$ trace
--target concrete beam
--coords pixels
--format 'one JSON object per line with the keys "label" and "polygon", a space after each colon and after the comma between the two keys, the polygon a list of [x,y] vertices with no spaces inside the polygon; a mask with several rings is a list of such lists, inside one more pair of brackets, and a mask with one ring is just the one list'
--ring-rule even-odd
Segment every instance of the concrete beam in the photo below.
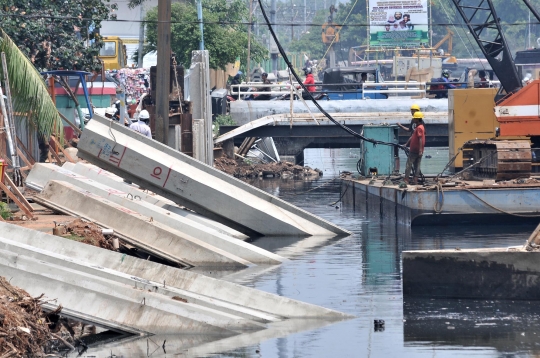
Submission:
{"label": "concrete beam", "polygon": [[[144,279],[99,266],[79,260],[75,261],[68,257],[53,252],[16,242],[0,236],[0,250],[4,250],[38,260],[43,263],[53,264],[62,266],[62,268],[84,273],[96,278],[101,278],[121,284],[166,296],[171,299],[175,299],[179,301],[240,317],[246,319],[265,323],[281,320],[282,318],[262,312],[237,305],[233,303],[214,299],[188,291],[165,285],[161,282],[157,282]],[[125,294],[120,292],[112,294],[121,296]]]}
{"label": "concrete beam", "polygon": [[57,181],[49,181],[42,192],[36,196],[34,200],[41,204],[68,214],[81,217],[95,222],[99,225],[111,228],[126,239],[133,245],[143,249],[155,255],[186,266],[223,266],[244,267],[252,265],[252,263],[232,254],[226,252],[189,235],[181,233],[155,221],[152,217],[145,216],[65,182]]}
{"label": "concrete beam", "polygon": [[188,219],[144,201],[138,200],[123,192],[111,188],[87,178],[52,164],[37,163],[30,172],[25,183],[35,189],[44,188],[49,180],[58,180],[66,182],[99,196],[147,217],[152,217],[155,221],[182,233],[198,239],[213,246],[235,255],[247,261],[258,264],[280,264],[284,258],[245,242],[220,233]]}
{"label": "concrete beam", "polygon": [[279,317],[290,318],[321,318],[333,320],[351,318],[351,316],[329,309],[295,300],[225,281],[219,280],[197,273],[168,266],[88,245],[11,224],[0,222],[0,236],[6,237],[13,241],[68,257],[75,261],[89,262],[96,266],[99,266],[151,281],[162,283],[167,287],[173,287],[211,298],[231,303]]}
{"label": "concrete beam", "polygon": [[107,170],[119,175],[191,209],[236,229],[242,228],[265,235],[284,235],[297,236],[350,234],[350,232],[253,187],[213,168],[148,138],[144,138],[130,130],[111,122],[107,119],[96,115],[86,128],[78,144],[79,156]]}
{"label": "concrete beam", "polygon": [[138,196],[143,200],[152,204],[201,224],[211,229],[213,229],[223,234],[232,236],[238,239],[245,240],[250,237],[216,221],[207,218],[190,210],[180,207],[172,201],[159,195],[152,193],[148,193],[135,186],[128,184],[120,177],[96,166],[88,163],[79,162],[76,164],[67,162],[63,164],[63,168],[98,182],[112,188],[132,195],[133,197]]}
{"label": "concrete beam", "polygon": [[10,251],[0,250],[0,267],[3,275],[10,277],[12,284],[24,289],[34,296],[44,293],[48,299],[57,299],[58,303],[76,312],[83,312],[107,321],[126,326],[151,334],[178,332],[188,334],[212,334],[230,336],[242,331],[265,328],[262,324],[226,313],[174,299],[154,292],[143,284],[130,285],[117,282],[112,279],[107,279],[82,271],[66,268],[61,261],[55,264]]}

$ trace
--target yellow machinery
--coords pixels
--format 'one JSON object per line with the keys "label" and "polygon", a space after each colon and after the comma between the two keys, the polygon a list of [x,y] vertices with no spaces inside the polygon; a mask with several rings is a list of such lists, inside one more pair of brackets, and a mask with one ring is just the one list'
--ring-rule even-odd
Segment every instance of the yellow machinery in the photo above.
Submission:
{"label": "yellow machinery", "polygon": [[[521,148],[521,143],[519,148],[499,148],[501,145],[496,142],[505,139],[521,139],[528,141],[527,137],[498,138],[494,141],[488,140],[496,138],[496,128],[500,126],[493,109],[495,106],[494,98],[497,92],[497,88],[472,88],[468,89],[449,90],[448,102],[449,118],[448,116],[449,140],[449,154],[450,158],[457,154],[459,150],[467,141],[472,141],[469,146],[464,147],[466,158],[465,162],[466,166],[471,165],[471,159],[473,156],[472,149],[474,143],[478,148],[487,150],[488,147],[493,147],[500,151],[510,150],[511,151],[522,150],[526,152],[528,148]],[[464,165],[463,152],[459,152],[451,168],[455,171],[461,170]],[[497,161],[501,161],[499,167],[504,167],[503,158],[500,154]],[[502,180],[504,175],[505,170],[501,170],[501,175],[500,179]],[[528,150],[529,152],[528,157],[530,161],[530,145]]]}
{"label": "yellow machinery", "polygon": [[101,49],[98,57],[103,61],[105,70],[121,69],[126,66],[127,60],[126,49],[125,45],[120,37],[116,36],[110,36],[106,37],[103,37],[104,45]]}
{"label": "yellow machinery", "polygon": [[[495,138],[495,130],[499,125],[495,116],[493,109],[495,105],[494,98],[497,92],[497,88],[475,89],[473,88],[469,89],[450,90],[448,94],[448,107],[449,115],[448,119],[449,137],[449,153],[452,158],[467,141],[477,139],[486,139]],[[453,164],[453,169],[459,169],[463,167],[463,156],[460,152]]]}

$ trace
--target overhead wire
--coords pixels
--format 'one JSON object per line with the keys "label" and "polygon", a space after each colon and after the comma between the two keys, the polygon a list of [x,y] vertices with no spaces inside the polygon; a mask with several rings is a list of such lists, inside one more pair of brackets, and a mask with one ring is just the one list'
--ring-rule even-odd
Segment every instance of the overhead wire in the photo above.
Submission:
{"label": "overhead wire", "polygon": [[303,90],[309,100],[311,100],[320,112],[333,123],[355,137],[375,145],[384,145],[401,148],[408,156],[408,148],[399,144],[377,140],[365,137],[348,127],[333,118],[329,113],[324,110],[318,102],[307,89],[294,69],[294,67],[289,60],[287,55],[280,43],[269,20],[265,10],[262,4],[262,0],[258,0],[262,14],[267,24],[269,30],[283,59],[288,66],[289,70]]}

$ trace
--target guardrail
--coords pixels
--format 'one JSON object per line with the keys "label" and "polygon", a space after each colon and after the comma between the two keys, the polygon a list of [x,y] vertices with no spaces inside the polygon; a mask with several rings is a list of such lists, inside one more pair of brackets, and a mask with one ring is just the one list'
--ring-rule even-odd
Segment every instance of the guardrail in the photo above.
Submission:
{"label": "guardrail", "polygon": [[[440,92],[447,92],[448,88],[442,89],[431,89],[431,85],[453,85],[458,88],[468,88],[468,82],[415,82],[391,81],[377,83],[373,82],[359,83],[352,82],[348,83],[324,84],[325,90],[323,91],[317,90],[316,93],[330,93],[353,92],[361,89],[362,99],[367,99],[371,93],[386,94],[390,97],[410,94],[411,95],[415,94],[425,98],[430,94],[436,94]],[[231,95],[238,96],[238,100],[243,100],[249,95],[283,95],[292,93],[291,86],[298,87],[300,84],[263,84],[259,82],[251,82],[230,86],[230,91]],[[500,81],[487,81],[488,88],[496,88],[500,86]],[[273,89],[278,88],[280,90],[262,91],[253,90],[251,89],[269,88]],[[351,88],[348,90],[328,90],[329,87]],[[482,82],[474,82],[475,87],[479,86]],[[303,88],[298,88],[299,93],[303,92]],[[314,84],[320,88],[320,83]]]}

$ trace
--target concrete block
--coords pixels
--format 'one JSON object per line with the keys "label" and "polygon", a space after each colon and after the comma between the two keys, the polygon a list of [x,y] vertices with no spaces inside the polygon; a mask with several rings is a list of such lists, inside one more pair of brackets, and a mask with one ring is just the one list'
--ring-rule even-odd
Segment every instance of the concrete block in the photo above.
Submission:
{"label": "concrete block", "polygon": [[97,114],[85,129],[78,145],[79,157],[119,175],[208,217],[243,232],[249,231],[265,235],[284,235],[297,236],[350,234],[348,231],[255,188],[228,175],[148,138],[144,138],[131,131],[113,123]]}
{"label": "concrete block", "polygon": [[402,252],[403,268],[403,296],[418,297],[445,298],[462,298],[496,300],[500,299],[517,300],[540,300],[540,251],[527,251],[521,247],[509,248],[436,250],[406,251]]}
{"label": "concrete block", "polygon": [[49,181],[42,192],[35,197],[35,201],[43,205],[54,208],[62,212],[85,218],[105,227],[111,228],[124,237],[129,239],[130,243],[155,255],[186,266],[232,266],[245,267],[253,264],[232,254],[226,252],[191,236],[181,233],[155,221],[152,217],[148,217],[98,196],[65,182],[57,181]]}
{"label": "concrete block", "polygon": [[61,180],[76,186],[147,217],[152,217],[154,221],[167,226],[174,230],[198,239],[204,242],[256,264],[278,264],[282,262],[283,258],[270,252],[253,245],[220,233],[205,226],[142,200],[138,200],[131,195],[109,187],[87,178],[52,164],[38,163],[33,167],[25,182],[33,188],[44,187],[49,180]]}

